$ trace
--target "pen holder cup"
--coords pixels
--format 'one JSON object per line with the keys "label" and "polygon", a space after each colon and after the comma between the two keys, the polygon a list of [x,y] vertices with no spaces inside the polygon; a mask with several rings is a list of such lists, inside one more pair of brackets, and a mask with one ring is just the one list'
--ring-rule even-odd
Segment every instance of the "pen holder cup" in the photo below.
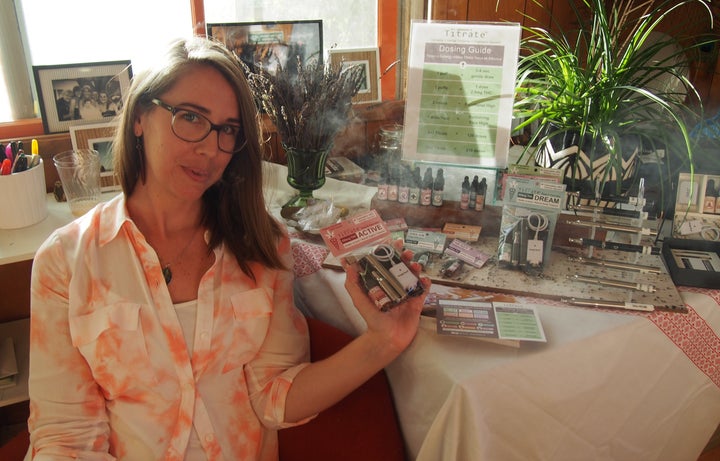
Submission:
{"label": "pen holder cup", "polygon": [[4,197],[3,204],[0,208],[0,229],[16,229],[30,226],[43,220],[48,215],[44,166],[41,158],[40,164],[28,170],[8,175],[0,176],[0,197]]}

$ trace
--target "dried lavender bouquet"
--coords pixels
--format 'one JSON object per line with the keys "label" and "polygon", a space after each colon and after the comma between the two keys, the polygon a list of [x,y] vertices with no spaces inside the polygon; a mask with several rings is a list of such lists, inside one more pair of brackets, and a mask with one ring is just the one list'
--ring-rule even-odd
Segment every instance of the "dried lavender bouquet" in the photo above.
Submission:
{"label": "dried lavender bouquet", "polygon": [[252,70],[245,65],[248,82],[259,106],[270,118],[275,125],[283,144],[287,147],[308,151],[322,151],[330,148],[336,135],[347,123],[349,113],[352,106],[352,99],[357,93],[365,77],[363,66],[324,65],[319,59],[303,63],[298,60],[297,71],[291,71],[286,67],[279,67],[274,75],[261,67]]}

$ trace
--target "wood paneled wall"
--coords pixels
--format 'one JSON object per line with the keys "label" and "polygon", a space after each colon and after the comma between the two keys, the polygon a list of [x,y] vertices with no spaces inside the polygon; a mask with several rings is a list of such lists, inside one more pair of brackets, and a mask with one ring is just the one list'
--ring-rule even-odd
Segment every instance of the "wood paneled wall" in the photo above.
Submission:
{"label": "wood paneled wall", "polygon": [[[535,0],[433,0],[432,9],[432,19],[437,20],[464,21],[506,21],[515,22],[528,26],[539,26],[552,29],[559,26],[565,29],[576,23],[575,14],[571,5],[571,0],[539,0],[536,4]],[[720,110],[720,66],[718,62],[718,44],[711,49],[688,56],[690,65],[689,77],[700,94],[707,118]],[[699,5],[695,4],[676,11],[657,30],[674,35],[683,44],[705,37],[720,38],[717,25],[713,30],[706,11]],[[720,18],[720,6],[713,2],[712,9],[715,24]],[[614,0],[607,0],[612,4]]]}

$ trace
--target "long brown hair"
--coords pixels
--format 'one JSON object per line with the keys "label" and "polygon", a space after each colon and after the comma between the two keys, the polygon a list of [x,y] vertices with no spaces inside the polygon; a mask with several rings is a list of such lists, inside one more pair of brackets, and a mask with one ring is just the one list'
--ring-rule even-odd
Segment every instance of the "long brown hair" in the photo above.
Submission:
{"label": "long brown hair", "polygon": [[277,251],[278,240],[282,233],[279,223],[267,212],[263,194],[262,163],[263,157],[260,120],[251,92],[237,58],[220,43],[199,37],[174,41],[161,62],[133,78],[113,144],[114,170],[119,177],[124,194],[130,197],[139,181],[146,181],[146,169],[143,149],[138,149],[138,144],[143,142],[134,135],[133,124],[140,115],[156,108],[151,99],[161,97],[184,75],[200,66],[211,66],[222,74],[234,89],[243,128],[237,141],[238,145],[245,142],[243,149],[233,155],[220,180],[203,194],[203,223],[210,232],[209,247],[214,248],[224,241],[235,256],[242,270],[253,278],[249,263],[255,261],[276,269],[284,268]]}

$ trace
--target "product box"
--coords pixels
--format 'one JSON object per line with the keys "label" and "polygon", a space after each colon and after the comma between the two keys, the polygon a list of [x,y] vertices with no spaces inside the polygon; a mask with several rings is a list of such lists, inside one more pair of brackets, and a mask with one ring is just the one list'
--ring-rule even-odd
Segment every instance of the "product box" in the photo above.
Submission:
{"label": "product box", "polygon": [[399,253],[391,244],[391,233],[375,209],[351,216],[340,222],[319,230],[320,234],[333,255],[339,258],[344,258],[348,264],[356,264],[361,283],[369,297],[381,311],[386,311],[410,297],[420,295],[424,289],[419,279],[402,260]]}
{"label": "product box", "polygon": [[405,246],[410,249],[416,252],[426,251],[437,254],[441,254],[444,249],[447,235],[441,232],[428,231],[412,228],[407,231],[405,239]]}
{"label": "product box", "polygon": [[449,237],[450,237],[473,242],[478,241],[481,231],[481,226],[452,223],[446,223],[441,231]]}
{"label": "product box", "polygon": [[720,287],[720,241],[704,241],[698,240],[666,238],[663,243],[662,252],[665,263],[673,281],[677,285],[707,288],[715,288]]}
{"label": "product box", "polygon": [[680,239],[689,239],[711,241],[720,241],[720,200],[718,200],[718,192],[720,188],[720,174],[696,174],[692,176],[688,173],[679,173],[678,186],[674,210],[672,237]]}

